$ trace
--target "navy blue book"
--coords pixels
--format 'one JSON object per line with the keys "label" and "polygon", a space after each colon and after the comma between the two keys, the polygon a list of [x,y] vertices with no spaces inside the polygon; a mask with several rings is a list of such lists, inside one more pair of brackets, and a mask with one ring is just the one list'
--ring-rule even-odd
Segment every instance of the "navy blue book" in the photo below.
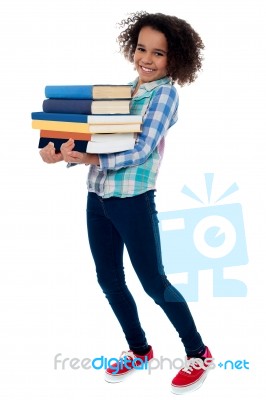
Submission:
{"label": "navy blue book", "polygon": [[43,101],[43,112],[50,113],[54,113],[85,114],[92,114],[91,106],[93,101],[94,100],[87,100],[67,99],[47,99]]}
{"label": "navy blue book", "polygon": [[[134,149],[135,143],[135,138],[134,134],[126,133],[116,134],[111,135],[107,134],[92,135],[92,137],[88,136],[86,140],[75,140],[75,145],[74,150],[81,152],[84,152],[100,154],[115,153],[132,149]],[[53,142],[55,147],[56,152],[59,152],[62,144],[69,140],[68,138],[62,138],[46,137],[42,136],[44,131],[41,131],[41,134],[38,147],[41,148],[45,147],[49,142]]]}
{"label": "navy blue book", "polygon": [[98,100],[76,99],[47,99],[43,101],[43,111],[49,113],[90,114],[130,114],[130,100]]}
{"label": "navy blue book", "polygon": [[[44,148],[49,142],[53,142],[56,152],[59,152],[62,144],[68,141],[70,139],[62,139],[50,138],[40,137],[39,142],[38,148]],[[88,141],[79,140],[75,140],[75,145],[74,149],[75,151],[84,152],[82,153],[86,152],[88,143]]]}

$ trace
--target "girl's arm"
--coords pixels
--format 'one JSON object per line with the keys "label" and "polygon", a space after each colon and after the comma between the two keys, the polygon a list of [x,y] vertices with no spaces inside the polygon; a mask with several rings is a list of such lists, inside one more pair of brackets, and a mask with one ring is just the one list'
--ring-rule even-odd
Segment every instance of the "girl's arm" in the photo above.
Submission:
{"label": "girl's arm", "polygon": [[178,98],[177,92],[174,86],[161,86],[158,89],[150,104],[143,121],[142,132],[138,134],[138,139],[134,149],[118,153],[106,154],[99,154],[100,169],[105,170],[109,169],[113,170],[117,170],[124,167],[135,166],[144,163],[156,147],[171,125],[176,122],[177,118]]}

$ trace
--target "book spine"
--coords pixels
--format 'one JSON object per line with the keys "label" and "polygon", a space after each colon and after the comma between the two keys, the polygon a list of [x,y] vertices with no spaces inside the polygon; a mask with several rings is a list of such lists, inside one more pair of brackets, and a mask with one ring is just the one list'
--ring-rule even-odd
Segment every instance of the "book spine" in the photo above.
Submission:
{"label": "book spine", "polygon": [[88,133],[90,133],[90,125],[86,123],[64,122],[41,120],[33,120],[32,123],[32,129],[48,130],[66,132]]}
{"label": "book spine", "polygon": [[63,85],[49,86],[49,85],[45,87],[45,97],[50,98],[72,99],[93,99],[93,85],[77,85],[67,86]]}
{"label": "book spine", "polygon": [[43,111],[46,113],[61,113],[66,114],[64,113],[75,114],[92,114],[92,100],[83,100],[63,99],[47,99],[43,101]]}
{"label": "book spine", "polygon": [[99,124],[78,123],[72,122],[68,122],[41,120],[32,120],[32,128],[34,129],[47,130],[68,132],[89,133],[116,133],[139,132],[141,131],[139,124],[131,124],[127,125],[121,124],[118,125],[114,124],[110,125],[104,124],[103,125]]}
{"label": "book spine", "polygon": [[[53,142],[54,144],[55,149],[57,152],[60,151],[61,145],[67,141],[69,139],[64,139],[48,138],[40,137],[39,142],[38,148],[44,148],[49,142]],[[86,141],[76,140],[74,150],[77,151],[82,152],[86,152],[88,143],[88,141]]]}
{"label": "book spine", "polygon": [[54,121],[67,122],[77,122],[84,123],[88,122],[88,116],[83,114],[71,114],[57,113],[37,112],[32,112],[31,116],[33,121],[34,120]]}
{"label": "book spine", "polygon": [[85,133],[69,132],[65,132],[46,130],[40,130],[40,137],[50,138],[63,139],[67,139],[67,140],[71,138],[75,140],[79,140],[90,141],[92,137],[91,134]]}
{"label": "book spine", "polygon": [[131,124],[142,123],[142,115],[107,115],[109,114],[101,115],[90,115],[82,114],[60,113],[55,113],[49,112],[51,113],[41,112],[32,112],[31,115],[32,120],[56,121],[61,122],[76,122],[80,123],[103,124],[111,125],[116,124]]}

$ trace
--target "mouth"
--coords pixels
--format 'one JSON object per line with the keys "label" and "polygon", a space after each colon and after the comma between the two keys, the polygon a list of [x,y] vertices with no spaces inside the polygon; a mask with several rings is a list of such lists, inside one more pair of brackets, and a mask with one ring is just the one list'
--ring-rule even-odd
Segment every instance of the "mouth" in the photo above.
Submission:
{"label": "mouth", "polygon": [[151,73],[155,71],[154,69],[148,68],[140,65],[140,67],[143,71],[147,73]]}

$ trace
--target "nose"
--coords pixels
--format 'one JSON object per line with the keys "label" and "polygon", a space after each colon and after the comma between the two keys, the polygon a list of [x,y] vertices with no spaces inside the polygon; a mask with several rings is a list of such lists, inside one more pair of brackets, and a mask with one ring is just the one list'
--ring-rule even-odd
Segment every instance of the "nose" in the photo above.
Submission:
{"label": "nose", "polygon": [[151,64],[152,62],[152,54],[146,52],[143,56],[142,58],[142,62],[146,64]]}

